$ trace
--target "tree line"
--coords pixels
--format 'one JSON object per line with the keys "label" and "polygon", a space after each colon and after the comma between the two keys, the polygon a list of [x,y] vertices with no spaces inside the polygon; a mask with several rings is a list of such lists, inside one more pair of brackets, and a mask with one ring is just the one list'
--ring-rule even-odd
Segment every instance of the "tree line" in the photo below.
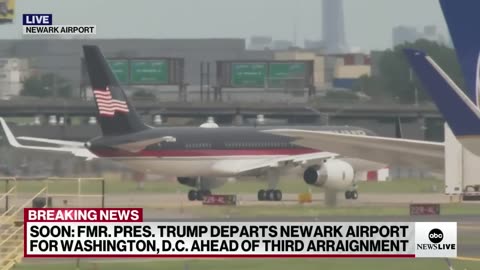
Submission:
{"label": "tree line", "polygon": [[355,83],[353,91],[358,92],[363,92],[374,100],[382,100],[395,101],[401,103],[412,104],[417,101],[420,103],[430,101],[430,98],[420,82],[410,67],[403,50],[407,48],[417,49],[425,52],[463,89],[465,89],[464,84],[464,79],[454,49],[439,43],[422,39],[412,43],[407,43],[382,52],[379,58],[378,67],[378,74],[370,76],[363,76]]}

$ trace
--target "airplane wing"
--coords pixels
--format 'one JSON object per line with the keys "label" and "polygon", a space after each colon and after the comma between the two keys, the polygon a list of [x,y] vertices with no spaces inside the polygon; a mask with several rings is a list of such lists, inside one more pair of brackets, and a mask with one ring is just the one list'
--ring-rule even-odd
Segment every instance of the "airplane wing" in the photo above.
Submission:
{"label": "airplane wing", "polygon": [[[176,138],[169,136],[165,136],[158,138],[150,139],[128,143],[123,144],[113,145],[112,147],[131,152],[138,152],[144,149],[148,146],[153,144],[162,142],[166,141],[171,142],[176,140]],[[55,144],[63,147],[68,146],[82,148],[84,147],[84,143],[72,141],[49,139],[33,137],[17,137],[17,139],[24,140],[39,142],[44,143]]]}
{"label": "airplane wing", "polygon": [[242,161],[234,160],[236,161],[226,160],[220,161],[215,164],[212,169],[220,173],[239,175],[244,175],[257,174],[263,171],[274,168],[291,168],[299,166],[307,166],[310,164],[322,162],[324,160],[337,157],[337,154],[326,152],[320,152],[318,153],[290,156],[266,159],[261,161],[248,159]]}
{"label": "airplane wing", "polygon": [[292,143],[302,146],[315,149],[331,151],[347,157],[362,159],[384,164],[427,169],[432,172],[439,173],[444,173],[444,144],[440,143],[423,141],[373,136],[366,136],[346,134],[340,134],[322,131],[312,131],[292,129],[271,129],[263,132],[291,137],[297,139]]}
{"label": "airplane wing", "polygon": [[266,159],[262,161],[253,161],[248,159],[241,161],[236,160],[234,161],[226,160],[217,162],[212,169],[220,173],[239,175],[258,175],[270,169],[277,168],[282,170],[286,170],[300,167],[305,168],[316,164],[320,164],[329,159],[341,158],[344,159],[352,165],[356,171],[363,171],[376,170],[386,167],[385,163],[372,162],[361,159],[347,158],[335,153],[327,152],[319,152],[317,153],[305,154]]}
{"label": "airplane wing", "polygon": [[58,147],[38,146],[29,146],[20,144],[15,137],[8,126],[3,118],[0,118],[0,123],[3,129],[8,142],[12,146],[16,148],[32,150],[52,152],[61,153],[68,153],[73,155],[77,157],[81,157],[89,159],[97,158],[98,157],[86,149],[81,142],[76,142],[56,140],[42,139],[40,138],[24,137],[33,141],[56,144],[62,146]]}
{"label": "airplane wing", "polygon": [[55,144],[61,146],[84,147],[84,143],[75,141],[58,140],[54,139],[49,139],[33,137],[21,136],[20,137],[16,137],[16,139],[23,140],[39,142],[44,143]]}

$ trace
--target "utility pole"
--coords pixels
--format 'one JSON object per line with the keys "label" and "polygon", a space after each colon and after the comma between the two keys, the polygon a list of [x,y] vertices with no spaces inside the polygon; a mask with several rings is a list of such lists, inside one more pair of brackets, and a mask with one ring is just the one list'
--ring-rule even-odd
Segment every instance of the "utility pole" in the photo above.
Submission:
{"label": "utility pole", "polygon": [[410,82],[413,88],[414,92],[414,102],[415,106],[418,106],[419,105],[418,100],[418,90],[414,83],[413,76],[413,71],[411,67],[409,70],[410,80]]}
{"label": "utility pole", "polygon": [[203,87],[204,81],[203,83],[204,75],[204,63],[203,60],[200,64],[200,99],[202,104],[204,100],[203,93]]}

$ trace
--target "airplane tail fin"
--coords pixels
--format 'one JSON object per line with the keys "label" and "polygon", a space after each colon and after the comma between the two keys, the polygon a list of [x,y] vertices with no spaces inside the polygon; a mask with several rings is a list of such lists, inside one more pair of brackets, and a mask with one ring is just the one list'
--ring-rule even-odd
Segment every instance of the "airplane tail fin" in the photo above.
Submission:
{"label": "airplane tail fin", "polygon": [[476,105],[449,77],[433,60],[433,59],[423,52],[411,49],[405,49],[404,51],[410,64],[414,70],[416,74],[435,103],[453,132],[457,137],[475,135],[480,135],[480,110]]}
{"label": "airplane tail fin", "polygon": [[97,46],[85,45],[83,48],[86,65],[98,112],[98,121],[104,136],[114,136],[137,132],[148,128],[142,121],[115,77],[101,51]]}
{"label": "airplane tail fin", "polygon": [[480,8],[480,1],[466,1],[444,0],[440,0],[441,8],[451,36],[452,40],[465,80],[467,97],[468,96],[478,108],[480,104],[480,94],[479,96],[480,86],[479,74],[480,68],[480,35],[478,35],[478,26],[480,23],[480,16],[477,15]]}

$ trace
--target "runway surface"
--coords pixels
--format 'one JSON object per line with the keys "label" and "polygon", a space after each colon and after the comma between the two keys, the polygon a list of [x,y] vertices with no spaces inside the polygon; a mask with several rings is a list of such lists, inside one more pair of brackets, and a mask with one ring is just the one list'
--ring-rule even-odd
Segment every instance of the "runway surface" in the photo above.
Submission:
{"label": "runway surface", "polygon": [[[112,207],[137,207],[156,208],[160,207],[165,208],[171,207],[200,205],[202,202],[193,201],[195,202],[188,201],[186,193],[163,194],[157,193],[148,193],[141,192],[137,193],[113,194],[106,194],[104,200],[105,206]],[[376,194],[370,193],[360,194],[358,200],[345,200],[342,194],[338,193],[337,198],[338,206],[365,205],[375,206],[376,205],[403,205],[413,203],[446,203],[458,201],[458,198],[435,193],[397,194]],[[77,207],[81,206],[86,207],[100,207],[102,200],[101,195],[83,195],[79,196],[75,194],[49,194],[53,199],[53,204],[57,207]],[[284,194],[282,202],[257,201],[257,194],[250,194],[242,193],[237,195],[237,204],[246,206],[253,205],[293,205],[298,204],[298,194]],[[313,196],[313,205],[326,203],[325,202],[323,193],[315,193]],[[18,194],[19,200],[30,198],[31,194]],[[480,201],[476,202],[463,202],[470,204],[479,204],[480,210]]]}

